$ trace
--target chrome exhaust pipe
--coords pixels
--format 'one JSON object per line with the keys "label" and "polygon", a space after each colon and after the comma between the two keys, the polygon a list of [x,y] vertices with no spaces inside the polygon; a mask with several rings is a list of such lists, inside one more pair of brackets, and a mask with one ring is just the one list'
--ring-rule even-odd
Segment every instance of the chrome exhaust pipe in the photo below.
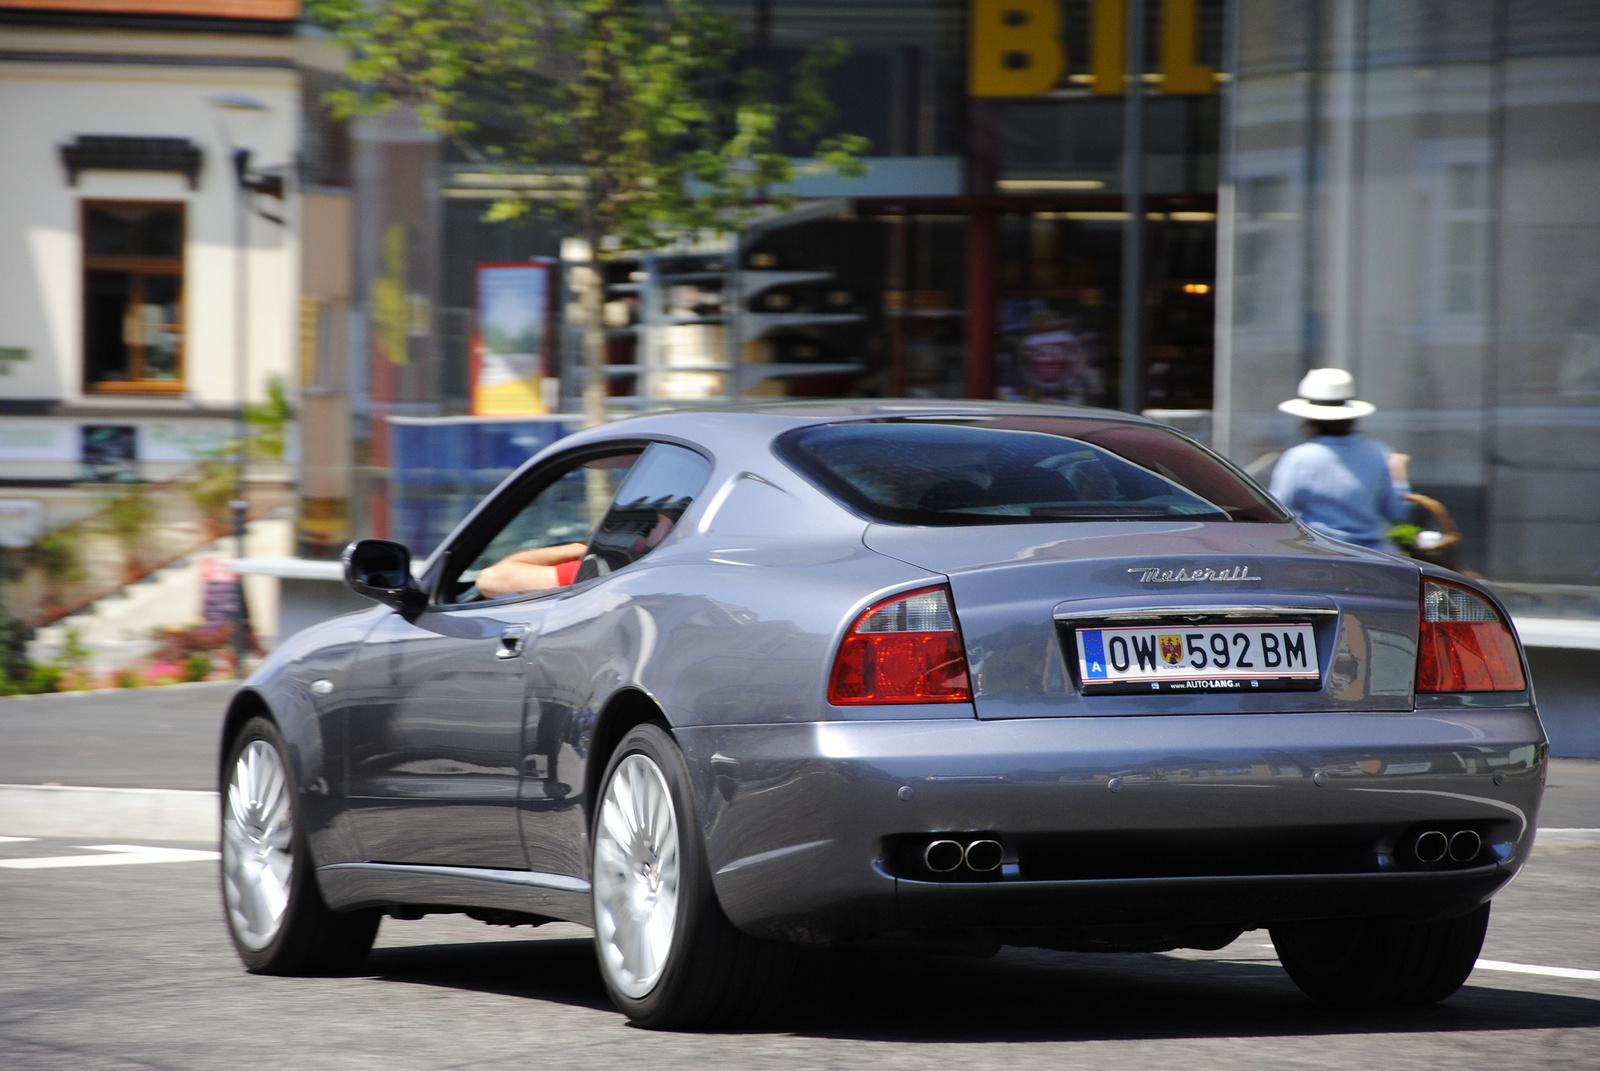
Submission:
{"label": "chrome exhaust pipe", "polygon": [[973,871],[983,873],[992,872],[1001,866],[1003,854],[1002,845],[997,841],[990,839],[973,840],[966,848],[964,858],[966,866]]}
{"label": "chrome exhaust pipe", "polygon": [[928,870],[938,873],[946,873],[957,869],[962,863],[964,856],[964,850],[961,844],[953,840],[939,839],[928,844],[923,853],[924,862]]}
{"label": "chrome exhaust pipe", "polygon": [[1449,855],[1452,861],[1464,863],[1469,862],[1477,858],[1481,850],[1482,844],[1480,835],[1472,830],[1461,830],[1451,836],[1449,842]]}
{"label": "chrome exhaust pipe", "polygon": [[1437,863],[1444,859],[1449,849],[1450,842],[1443,832],[1430,830],[1422,833],[1416,839],[1413,850],[1417,859],[1424,863]]}

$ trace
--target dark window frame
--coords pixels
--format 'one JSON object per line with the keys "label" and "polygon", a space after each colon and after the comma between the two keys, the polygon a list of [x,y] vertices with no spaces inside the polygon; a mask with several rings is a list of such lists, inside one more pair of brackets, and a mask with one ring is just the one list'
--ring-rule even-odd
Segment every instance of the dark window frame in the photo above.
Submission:
{"label": "dark window frame", "polygon": [[[81,379],[85,394],[179,394],[186,390],[186,297],[187,201],[94,198],[80,200],[81,301],[80,308]],[[122,380],[98,380],[91,378],[89,296],[90,274],[96,271],[127,272],[130,277],[127,305],[124,314],[124,331],[143,294],[146,280],[152,277],[177,278],[177,311],[175,323],[169,326],[177,338],[176,373],[172,380],[144,377],[145,346],[140,338],[127,342],[129,378]],[[141,208],[176,211],[178,218],[179,243],[176,255],[91,254],[89,223],[91,210],[106,207],[118,209]]]}

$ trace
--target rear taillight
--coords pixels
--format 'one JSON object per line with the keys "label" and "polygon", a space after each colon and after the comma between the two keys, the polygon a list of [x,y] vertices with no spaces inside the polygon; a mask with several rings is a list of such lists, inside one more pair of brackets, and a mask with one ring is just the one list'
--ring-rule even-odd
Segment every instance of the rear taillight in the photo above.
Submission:
{"label": "rear taillight", "polygon": [[1526,686],[1516,642],[1508,624],[1492,604],[1468,588],[1432,579],[1424,580],[1421,605],[1417,683],[1418,692],[1522,691]]}
{"label": "rear taillight", "polygon": [[966,659],[946,587],[921,589],[892,597],[872,606],[857,619],[841,645],[830,676],[829,702],[840,705],[968,702],[971,698]]}

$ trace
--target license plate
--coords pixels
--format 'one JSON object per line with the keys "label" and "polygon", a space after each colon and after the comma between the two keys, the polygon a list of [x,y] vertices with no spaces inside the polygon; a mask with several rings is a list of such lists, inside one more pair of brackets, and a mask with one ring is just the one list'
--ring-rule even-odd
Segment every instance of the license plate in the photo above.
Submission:
{"label": "license plate", "polygon": [[1076,631],[1079,672],[1085,694],[1169,692],[1230,692],[1314,690],[1320,686],[1320,670],[1312,625],[1305,622],[1222,626],[1081,628]]}

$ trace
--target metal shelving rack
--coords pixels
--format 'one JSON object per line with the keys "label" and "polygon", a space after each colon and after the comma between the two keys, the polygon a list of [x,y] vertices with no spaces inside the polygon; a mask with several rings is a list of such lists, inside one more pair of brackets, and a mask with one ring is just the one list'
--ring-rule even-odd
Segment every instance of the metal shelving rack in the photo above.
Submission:
{"label": "metal shelving rack", "polygon": [[[858,362],[769,362],[745,360],[745,344],[793,329],[858,323],[865,317],[852,312],[751,311],[751,302],[776,288],[824,283],[834,279],[833,272],[739,268],[754,240],[772,229],[838,214],[847,207],[842,201],[813,201],[750,226],[721,249],[642,254],[631,281],[606,285],[606,299],[635,297],[637,318],[627,326],[608,327],[608,338],[631,334],[635,342],[634,363],[607,365],[607,377],[635,376],[633,395],[608,398],[608,404],[623,409],[745,401],[757,383],[798,376],[861,371]],[[696,359],[672,353],[671,331],[692,326],[721,329],[721,347],[702,345]],[[672,289],[706,283],[717,295],[713,310],[688,314],[668,312]],[[683,374],[721,375],[721,390],[689,396],[676,395],[666,388]],[[703,261],[703,266],[686,270],[684,262]]]}

